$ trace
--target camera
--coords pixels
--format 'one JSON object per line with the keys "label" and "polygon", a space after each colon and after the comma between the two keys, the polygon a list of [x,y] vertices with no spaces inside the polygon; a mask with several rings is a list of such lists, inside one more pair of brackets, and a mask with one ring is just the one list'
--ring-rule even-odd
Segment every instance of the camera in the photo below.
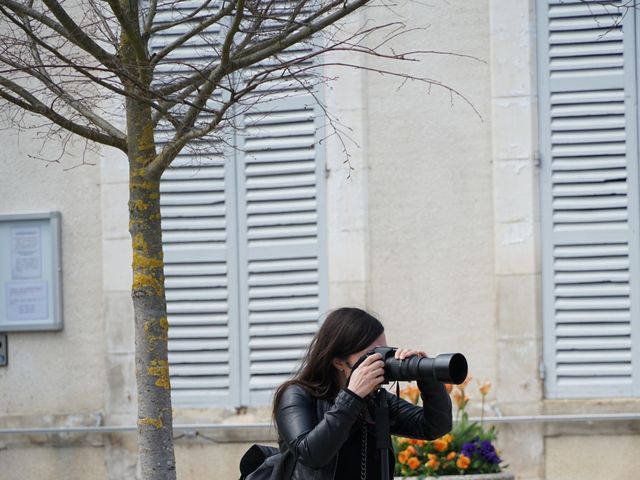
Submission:
{"label": "camera", "polygon": [[362,356],[353,366],[354,370],[369,356],[376,353],[381,354],[385,372],[384,383],[395,381],[408,381],[432,379],[447,383],[460,384],[466,379],[468,370],[466,358],[460,353],[447,353],[438,355],[434,358],[414,356],[401,360],[395,358],[396,347],[377,347]]}

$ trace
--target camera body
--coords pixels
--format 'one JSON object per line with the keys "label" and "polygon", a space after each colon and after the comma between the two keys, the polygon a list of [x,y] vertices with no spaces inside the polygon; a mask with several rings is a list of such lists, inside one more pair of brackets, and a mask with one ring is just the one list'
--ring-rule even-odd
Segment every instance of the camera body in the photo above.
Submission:
{"label": "camera body", "polygon": [[428,357],[412,356],[403,360],[395,359],[396,347],[381,346],[377,347],[363,355],[356,363],[353,368],[357,368],[368,356],[377,353],[381,354],[385,369],[384,383],[396,381],[412,381],[432,379],[447,383],[460,384],[466,379],[468,370],[466,358],[460,353],[447,353],[438,355],[434,358]]}

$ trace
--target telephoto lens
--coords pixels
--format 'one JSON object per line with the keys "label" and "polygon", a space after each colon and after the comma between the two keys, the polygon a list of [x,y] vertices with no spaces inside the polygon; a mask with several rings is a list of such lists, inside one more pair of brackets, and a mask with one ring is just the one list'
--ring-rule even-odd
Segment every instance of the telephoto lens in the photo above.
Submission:
{"label": "telephoto lens", "polygon": [[385,381],[408,381],[432,379],[447,383],[460,384],[467,378],[468,367],[466,359],[461,353],[447,353],[438,355],[435,357],[422,357],[414,356],[401,360],[394,358],[395,349],[391,349],[391,352],[386,351],[382,352],[385,366]]}

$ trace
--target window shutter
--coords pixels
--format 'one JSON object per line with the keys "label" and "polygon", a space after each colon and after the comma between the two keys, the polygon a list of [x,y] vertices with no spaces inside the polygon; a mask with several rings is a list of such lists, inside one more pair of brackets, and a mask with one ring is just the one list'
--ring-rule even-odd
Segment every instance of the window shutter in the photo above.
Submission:
{"label": "window shutter", "polygon": [[227,228],[234,218],[227,215],[228,210],[225,199],[228,194],[226,169],[231,168],[221,159],[199,156],[192,159],[182,154],[164,174],[161,185],[161,203],[165,268],[165,281],[169,326],[169,357],[172,393],[177,404],[229,404],[239,393],[237,385],[233,385],[230,379],[238,376],[239,363],[238,359],[236,331],[237,309],[233,300],[238,291],[234,281],[234,244],[233,229]]}
{"label": "window shutter", "polygon": [[239,260],[241,325],[242,369],[244,373],[242,399],[249,404],[267,404],[271,402],[273,390],[293,373],[318,326],[318,319],[326,307],[324,247],[324,163],[318,137],[320,115],[312,94],[279,84],[279,94],[272,94],[241,116],[241,128],[238,139],[237,175],[238,181]]}
{"label": "window shutter", "polygon": [[[161,205],[165,270],[165,282],[169,327],[169,359],[172,397],[176,406],[238,405],[240,389],[236,380],[240,374],[237,299],[236,248],[234,199],[235,195],[234,164],[224,159],[234,157],[221,142],[203,140],[180,154],[164,174],[161,183]],[[157,81],[162,82],[164,78],[191,74],[192,70],[185,64],[194,65],[197,59],[203,67],[215,60],[214,44],[219,43],[221,33],[219,25],[214,25],[200,35],[195,36],[167,57],[169,62],[157,70]],[[197,4],[185,2],[181,9],[172,4],[159,5],[155,20],[156,25],[171,22],[188,15]],[[150,40],[151,51],[156,52],[186,32],[192,25],[182,24],[160,32]],[[172,126],[160,125],[156,130],[156,139],[159,145],[174,133]],[[218,8],[215,4],[201,13],[213,15]]]}
{"label": "window shutter", "polygon": [[[540,121],[542,254],[545,383],[547,396],[555,397],[627,396],[639,393],[638,310],[638,184],[635,35],[635,9],[623,6],[627,2],[571,1],[550,0],[538,2],[539,113]],[[631,343],[635,331],[636,347]]]}
{"label": "window shutter", "polygon": [[[270,404],[274,388],[293,373],[318,326],[319,317],[326,305],[326,275],[324,247],[324,172],[323,149],[319,144],[322,118],[316,100],[320,93],[306,91],[296,80],[278,78],[260,87],[253,96],[233,110],[237,129],[228,135],[225,142],[201,141],[194,153],[181,153],[162,177],[161,198],[169,335],[169,363],[174,404],[185,406],[233,406]],[[203,37],[197,35],[172,55],[176,62],[160,70],[160,76],[188,74],[183,61],[201,61],[203,66],[216,59],[212,45],[219,44],[224,27],[213,26]],[[152,39],[151,49],[157,51],[180,35],[185,26],[176,26]],[[159,10],[155,21],[168,22],[192,10],[195,3],[186,1],[184,9]],[[307,53],[311,47],[297,44],[275,61]],[[275,11],[285,16],[291,13],[291,4],[279,2]],[[165,126],[156,130],[157,141],[172,134],[174,130]],[[243,78],[240,74],[233,82],[242,83]]]}

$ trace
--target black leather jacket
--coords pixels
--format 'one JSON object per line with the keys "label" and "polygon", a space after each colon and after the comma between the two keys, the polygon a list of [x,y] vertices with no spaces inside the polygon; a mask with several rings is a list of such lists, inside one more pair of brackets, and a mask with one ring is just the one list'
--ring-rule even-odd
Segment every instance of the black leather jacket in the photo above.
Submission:
{"label": "black leather jacket", "polygon": [[[302,386],[294,384],[288,387],[282,394],[276,413],[276,420],[279,436],[280,449],[284,457],[271,479],[312,480],[334,480],[339,451],[347,439],[353,426],[366,404],[362,399],[345,390],[341,390],[333,401],[316,399]],[[421,439],[435,439],[449,432],[452,426],[451,401],[443,384],[435,381],[419,382],[424,407],[415,406],[390,393],[386,393],[389,405],[390,429],[392,434],[407,437]]]}

